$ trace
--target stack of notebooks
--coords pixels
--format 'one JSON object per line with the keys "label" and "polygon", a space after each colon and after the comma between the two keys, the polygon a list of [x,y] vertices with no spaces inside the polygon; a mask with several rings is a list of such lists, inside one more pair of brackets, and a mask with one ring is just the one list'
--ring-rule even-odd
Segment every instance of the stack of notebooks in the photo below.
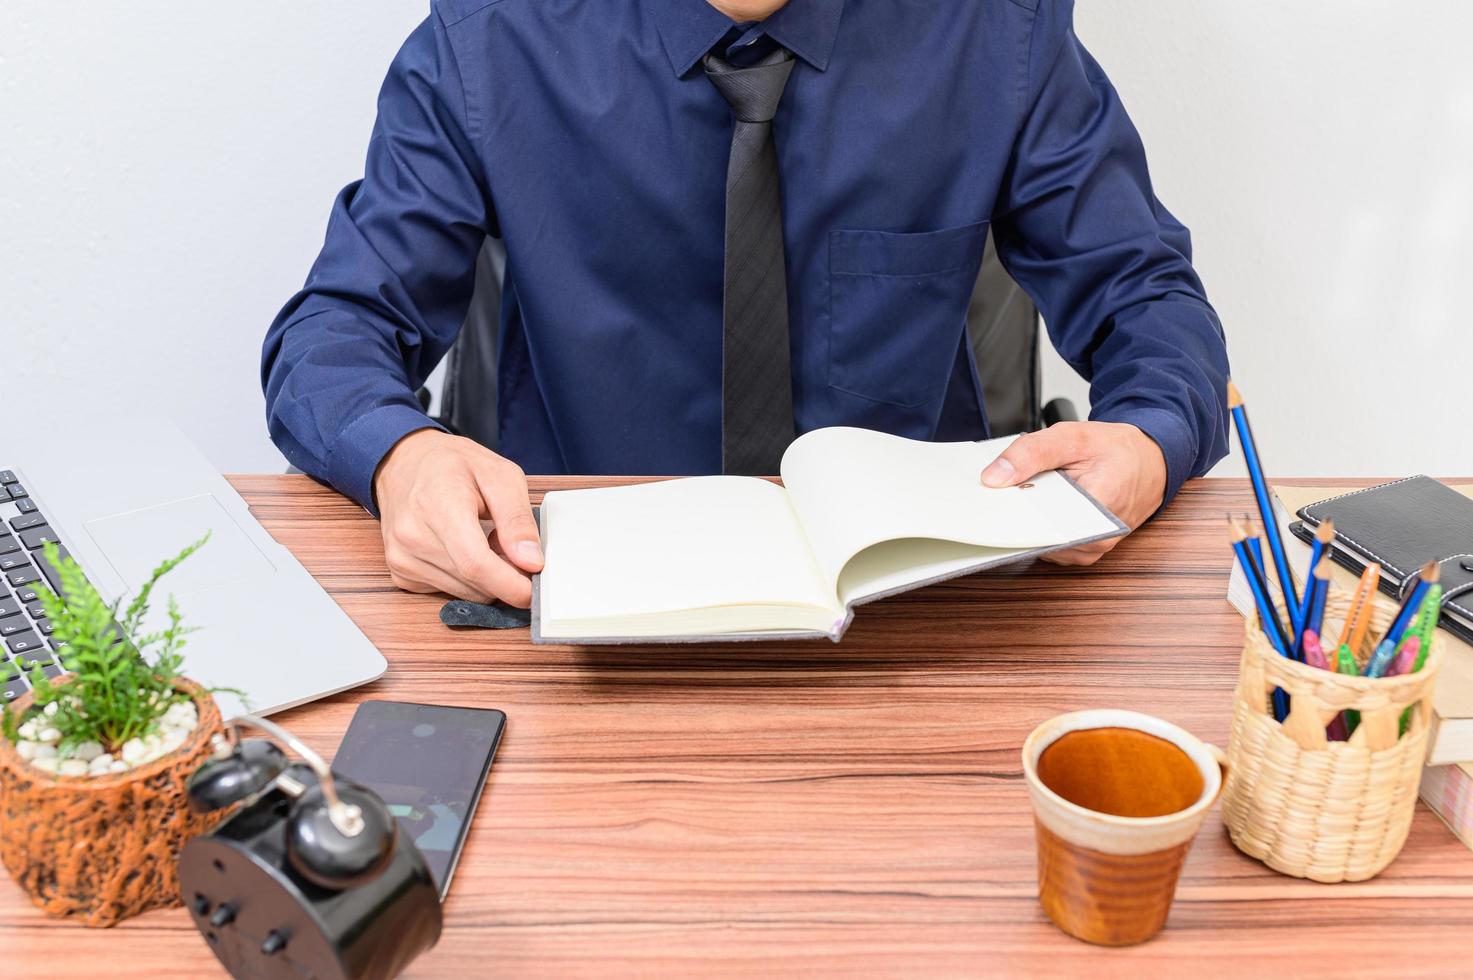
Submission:
{"label": "stack of notebooks", "polygon": [[[1314,527],[1327,517],[1335,522],[1334,585],[1351,592],[1366,561],[1378,561],[1383,568],[1381,603],[1394,610],[1396,589],[1404,575],[1432,558],[1441,558],[1442,581],[1450,592],[1464,585],[1470,589],[1445,600],[1441,621],[1446,649],[1433,700],[1434,718],[1421,797],[1469,846],[1473,848],[1473,584],[1473,492],[1473,484],[1448,487],[1423,475],[1368,489],[1276,485],[1273,489],[1289,563],[1300,582],[1306,577],[1310,548],[1307,541]],[[1246,616],[1254,615],[1253,599],[1239,570],[1234,568],[1229,587],[1229,601]]]}

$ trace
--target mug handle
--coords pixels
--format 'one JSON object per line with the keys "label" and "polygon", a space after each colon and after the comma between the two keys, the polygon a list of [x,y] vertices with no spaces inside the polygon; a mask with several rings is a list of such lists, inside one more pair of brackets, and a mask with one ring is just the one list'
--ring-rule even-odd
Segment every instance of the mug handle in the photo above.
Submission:
{"label": "mug handle", "polygon": [[1214,798],[1214,803],[1220,798],[1227,781],[1229,769],[1228,757],[1225,752],[1213,743],[1203,743],[1219,765],[1221,773],[1218,791]]}

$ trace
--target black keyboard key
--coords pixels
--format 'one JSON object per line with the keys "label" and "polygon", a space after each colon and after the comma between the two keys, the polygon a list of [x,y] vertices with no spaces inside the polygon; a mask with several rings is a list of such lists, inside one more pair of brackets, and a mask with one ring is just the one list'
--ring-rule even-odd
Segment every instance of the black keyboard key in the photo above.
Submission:
{"label": "black keyboard key", "polygon": [[42,635],[49,636],[53,634],[54,628],[50,620],[43,617],[36,620],[36,628]]}
{"label": "black keyboard key", "polygon": [[55,663],[46,663],[42,668],[45,676],[50,679],[54,679],[66,672],[61,666]]}
{"label": "black keyboard key", "polygon": [[21,546],[19,541],[12,535],[8,534],[0,534],[0,555],[13,553],[20,550]]}
{"label": "black keyboard key", "polygon": [[39,601],[35,601],[26,605],[26,612],[34,619],[42,619],[45,615],[44,605]]}
{"label": "black keyboard key", "polygon": [[23,673],[20,665],[13,661],[6,660],[0,662],[0,682],[8,682],[18,677]]}
{"label": "black keyboard key", "polygon": [[29,689],[28,683],[19,676],[6,682],[0,690],[0,695],[6,703],[13,701],[25,694]]}
{"label": "black keyboard key", "polygon": [[25,553],[19,552],[4,555],[0,555],[0,572],[7,572],[29,565],[29,558]]}
{"label": "black keyboard key", "polygon": [[9,492],[7,487],[0,485],[0,504],[9,501],[10,497]]}
{"label": "black keyboard key", "polygon": [[41,639],[33,632],[29,631],[7,638],[4,642],[12,656],[31,652],[44,648]]}
{"label": "black keyboard key", "polygon": [[[59,596],[65,597],[60,570],[47,559],[44,553],[38,551],[33,553],[31,557],[39,567],[52,591]],[[63,546],[58,546],[58,559],[63,560],[69,557],[67,550]]]}
{"label": "black keyboard key", "polygon": [[10,519],[10,525],[14,532],[18,532],[43,525],[47,523],[46,519],[38,511]]}
{"label": "black keyboard key", "polygon": [[38,581],[40,577],[33,566],[27,564],[25,567],[5,572],[6,579],[12,587],[18,588]]}
{"label": "black keyboard key", "polygon": [[4,590],[0,588],[0,619],[15,615],[22,609],[20,601],[16,599],[9,598]]}
{"label": "black keyboard key", "polygon": [[12,661],[17,664],[24,673],[29,674],[35,666],[43,666],[53,661],[53,657],[50,651],[43,648],[39,651],[19,655]]}
{"label": "black keyboard key", "polygon": [[15,502],[18,509],[21,514],[28,514],[33,513],[38,509],[33,500],[29,498],[23,498]]}
{"label": "black keyboard key", "polygon": [[6,486],[12,500],[16,500],[28,497],[28,491],[21,485],[17,483]]}
{"label": "black keyboard key", "polygon": [[17,589],[15,594],[17,599],[22,603],[30,603],[36,601],[39,597],[37,590],[31,585],[28,584]]}
{"label": "black keyboard key", "polygon": [[9,484],[18,482],[18,478],[12,470],[8,469],[0,470],[0,485]]}
{"label": "black keyboard key", "polygon": [[0,637],[7,637],[19,634],[30,629],[30,622],[22,615],[12,615],[0,619]]}
{"label": "black keyboard key", "polygon": [[22,543],[26,549],[33,551],[42,548],[44,544],[48,542],[60,544],[60,540],[53,530],[47,525],[43,525],[21,532],[19,536]]}

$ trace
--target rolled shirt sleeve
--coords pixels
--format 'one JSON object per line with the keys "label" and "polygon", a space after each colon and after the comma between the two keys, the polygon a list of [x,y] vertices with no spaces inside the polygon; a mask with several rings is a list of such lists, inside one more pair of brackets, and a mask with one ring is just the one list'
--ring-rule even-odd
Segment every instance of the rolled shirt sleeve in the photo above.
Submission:
{"label": "rolled shirt sleeve", "polygon": [[372,483],[379,462],[402,436],[437,424],[424,413],[415,393],[451,345],[462,324],[473,290],[476,255],[495,225],[455,59],[441,23],[433,15],[412,34],[394,60],[381,91],[363,178],[345,188],[333,204],[323,248],[303,286],[268,328],[261,367],[270,435],[292,464],[345,493],[376,513]]}
{"label": "rolled shirt sleeve", "polygon": [[1159,445],[1167,467],[1167,501],[1187,478],[1203,474],[1227,452],[1226,385],[1228,366],[1223,330],[1191,262],[1190,234],[1154,196],[1142,143],[1112,84],[1073,33],[1071,2],[1041,1],[1035,23],[1024,118],[994,217],[999,254],[1008,270],[1039,306],[1053,343],[1067,362],[1091,383],[1091,419],[1135,424]]}

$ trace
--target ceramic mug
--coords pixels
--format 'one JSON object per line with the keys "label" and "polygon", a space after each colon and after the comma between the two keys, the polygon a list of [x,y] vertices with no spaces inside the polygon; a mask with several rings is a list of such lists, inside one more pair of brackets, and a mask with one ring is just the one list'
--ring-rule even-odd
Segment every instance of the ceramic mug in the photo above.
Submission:
{"label": "ceramic mug", "polygon": [[1023,747],[1023,769],[1035,815],[1040,903],[1052,921],[1070,935],[1094,944],[1119,946],[1140,943],[1156,935],[1165,925],[1184,858],[1207,812],[1218,797],[1224,781],[1224,755],[1174,724],[1138,712],[1100,709],[1070,713],[1045,721],[1030,734]]}

